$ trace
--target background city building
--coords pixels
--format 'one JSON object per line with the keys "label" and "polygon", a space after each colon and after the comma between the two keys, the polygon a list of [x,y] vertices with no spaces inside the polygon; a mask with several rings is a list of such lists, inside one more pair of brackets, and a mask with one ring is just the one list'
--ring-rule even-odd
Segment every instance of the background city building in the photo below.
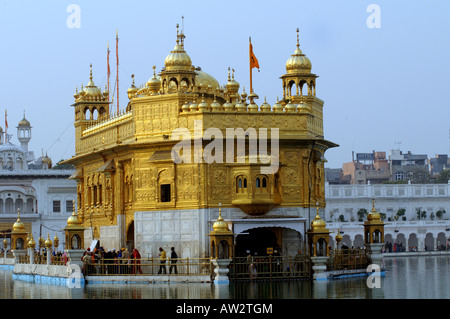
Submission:
{"label": "background city building", "polygon": [[325,168],[326,180],[331,184],[355,184],[359,185],[368,184],[378,184],[391,182],[416,184],[421,183],[432,183],[438,178],[440,173],[450,167],[449,162],[448,155],[444,154],[436,154],[434,158],[429,158],[424,154],[414,154],[409,151],[405,153],[399,150],[391,150],[386,158],[386,152],[374,151],[371,153],[356,153],[356,159],[353,153],[351,162],[343,163],[342,168]]}
{"label": "background city building", "polygon": [[12,144],[13,134],[0,127],[1,136],[0,141],[0,235],[9,241],[13,223],[17,220],[19,211],[21,220],[24,224],[27,232],[33,234],[34,239],[45,238],[49,235],[53,239],[56,234],[60,240],[59,251],[64,248],[64,228],[73,209],[73,202],[76,198],[76,183],[68,178],[74,173],[73,169],[63,169],[58,165],[53,166],[50,156],[45,155],[35,158],[34,153],[27,148],[31,138],[31,124],[24,116],[17,126],[17,138],[21,145]]}

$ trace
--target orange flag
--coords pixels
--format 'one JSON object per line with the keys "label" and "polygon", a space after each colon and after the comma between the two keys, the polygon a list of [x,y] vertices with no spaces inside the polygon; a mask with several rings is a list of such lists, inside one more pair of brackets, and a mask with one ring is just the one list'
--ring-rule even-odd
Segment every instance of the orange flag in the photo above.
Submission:
{"label": "orange flag", "polygon": [[259,64],[257,59],[253,52],[253,48],[251,42],[250,43],[250,67],[251,69],[255,68],[255,67],[259,69]]}

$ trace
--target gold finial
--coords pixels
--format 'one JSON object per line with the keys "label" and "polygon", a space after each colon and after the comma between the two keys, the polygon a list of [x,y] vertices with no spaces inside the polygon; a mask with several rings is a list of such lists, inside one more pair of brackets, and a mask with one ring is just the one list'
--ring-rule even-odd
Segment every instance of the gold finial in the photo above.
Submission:
{"label": "gold finial", "polygon": [[135,83],[134,78],[134,74],[131,75],[132,80],[132,84],[134,87]]}
{"label": "gold finial", "polygon": [[156,66],[155,65],[151,68],[153,68],[154,76],[156,76]]}
{"label": "gold finial", "polygon": [[230,81],[231,80],[230,75],[230,67],[228,67],[228,81]]}
{"label": "gold finial", "polygon": [[232,78],[234,81],[234,74],[235,70],[233,68],[232,70]]}
{"label": "gold finial", "polygon": [[299,28],[296,29],[297,33],[297,48],[299,48]]}
{"label": "gold finial", "polygon": [[93,77],[92,72],[92,62],[90,65],[90,77],[89,77],[92,82]]}

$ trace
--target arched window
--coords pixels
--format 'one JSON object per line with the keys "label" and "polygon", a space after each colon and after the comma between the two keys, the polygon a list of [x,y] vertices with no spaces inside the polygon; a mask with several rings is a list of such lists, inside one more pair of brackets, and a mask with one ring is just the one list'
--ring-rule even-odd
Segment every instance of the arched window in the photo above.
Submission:
{"label": "arched window", "polygon": [[81,243],[81,239],[79,235],[76,234],[72,236],[71,241],[71,249],[79,249],[81,248],[80,243]]}
{"label": "arched window", "polygon": [[263,177],[262,182],[262,187],[265,188],[267,187],[267,181],[266,177]]}
{"label": "arched window", "polygon": [[244,188],[247,188],[247,180],[248,179],[244,178]]}
{"label": "arched window", "polygon": [[19,250],[20,250],[24,248],[24,242],[22,238],[17,238],[16,243],[16,249]]}
{"label": "arched window", "polygon": [[261,187],[260,182],[260,178],[258,177],[257,176],[256,181],[255,185],[256,183],[256,188],[260,188]]}

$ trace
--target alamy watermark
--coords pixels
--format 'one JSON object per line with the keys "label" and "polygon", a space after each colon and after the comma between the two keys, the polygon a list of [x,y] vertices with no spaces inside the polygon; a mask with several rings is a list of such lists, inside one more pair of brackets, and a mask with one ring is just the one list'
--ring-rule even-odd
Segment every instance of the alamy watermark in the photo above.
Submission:
{"label": "alamy watermark", "polygon": [[371,289],[376,288],[381,288],[381,269],[379,265],[375,264],[371,264],[366,268],[367,273],[370,273],[366,280],[367,287]]}
{"label": "alamy watermark", "polygon": [[371,29],[376,28],[381,28],[381,9],[379,5],[375,4],[370,4],[365,11],[371,14],[367,17],[366,23],[367,27]]}
{"label": "alamy watermark", "polygon": [[81,269],[78,264],[68,264],[67,266],[67,270],[69,275],[67,279],[66,278],[66,283],[67,287],[71,289],[74,288],[81,288],[81,278],[83,277]]}
{"label": "alamy watermark", "polygon": [[[226,128],[225,137],[219,128],[208,128],[203,131],[201,119],[194,122],[194,130],[192,135],[190,130],[186,128],[178,128],[174,130],[170,136],[171,140],[180,140],[173,148],[171,153],[172,159],[176,164],[182,163],[198,163],[205,162],[209,164],[214,163],[233,163],[246,163],[246,158],[245,149],[248,141],[248,162],[252,164],[257,163],[262,164],[261,169],[261,174],[274,174],[278,171],[279,165],[279,128],[270,128],[270,137],[268,137],[268,128],[259,128],[258,131],[254,128]],[[203,141],[210,141],[204,148]],[[270,153],[267,147],[270,138]],[[235,155],[235,144],[237,150]],[[224,140],[226,141],[224,150]]]}
{"label": "alamy watermark", "polygon": [[66,12],[71,14],[66,18],[66,24],[68,28],[81,28],[81,9],[79,5],[75,4],[71,4],[67,6],[66,11]]}

